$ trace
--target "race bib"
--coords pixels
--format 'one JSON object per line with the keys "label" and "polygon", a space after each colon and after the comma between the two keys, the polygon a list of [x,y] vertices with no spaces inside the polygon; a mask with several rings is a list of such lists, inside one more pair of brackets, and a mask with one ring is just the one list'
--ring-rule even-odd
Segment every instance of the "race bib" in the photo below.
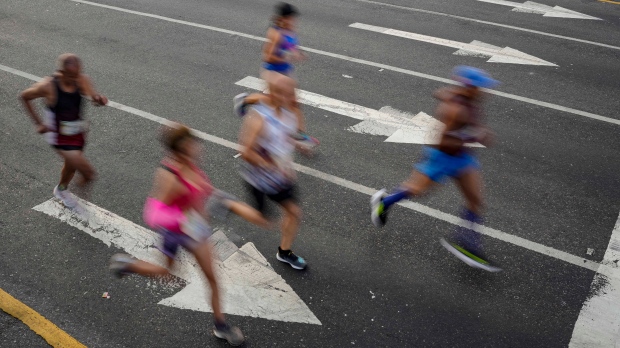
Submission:
{"label": "race bib", "polygon": [[212,233],[212,229],[204,218],[199,214],[193,210],[186,214],[186,221],[182,224],[181,229],[184,233],[193,239],[198,242],[202,242],[209,238]]}
{"label": "race bib", "polygon": [[84,132],[86,128],[86,121],[80,120],[78,121],[60,121],[60,123],[59,134],[69,136],[76,135]]}

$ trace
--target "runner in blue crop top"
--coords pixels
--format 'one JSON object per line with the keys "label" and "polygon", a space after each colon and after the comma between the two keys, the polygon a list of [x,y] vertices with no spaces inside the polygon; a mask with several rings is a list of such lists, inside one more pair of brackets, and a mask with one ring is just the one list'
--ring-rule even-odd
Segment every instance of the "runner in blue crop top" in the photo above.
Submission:
{"label": "runner in blue crop top", "polygon": [[267,30],[267,38],[268,40],[263,49],[263,63],[262,67],[266,70],[271,71],[290,76],[294,68],[291,62],[302,60],[303,56],[298,47],[298,42],[295,30],[295,23],[299,14],[296,8],[289,4],[285,3],[281,3],[276,6],[276,14],[273,21],[273,25]]}
{"label": "runner in blue crop top", "polygon": [[[276,7],[276,13],[273,20],[273,25],[267,30],[267,41],[263,49],[263,59],[261,77],[265,80],[268,85],[271,80],[277,79],[277,75],[284,75],[296,79],[293,75],[294,69],[293,63],[304,60],[307,56],[298,48],[298,41],[295,27],[297,18],[300,14],[295,7],[286,3],[279,3]],[[306,128],[305,117],[300,108],[296,97],[291,110],[296,115],[298,122],[298,131],[293,136],[297,143],[301,145],[300,149],[306,149],[305,153],[311,155],[319,144],[318,140],[310,135],[306,134]],[[236,96],[236,99],[242,100],[247,94]]]}

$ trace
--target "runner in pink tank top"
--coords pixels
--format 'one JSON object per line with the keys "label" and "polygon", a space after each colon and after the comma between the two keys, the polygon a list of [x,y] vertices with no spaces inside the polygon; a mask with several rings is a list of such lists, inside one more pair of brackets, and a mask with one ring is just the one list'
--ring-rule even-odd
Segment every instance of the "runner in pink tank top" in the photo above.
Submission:
{"label": "runner in pink tank top", "polygon": [[[214,189],[206,174],[198,168],[196,164],[202,146],[192,133],[190,129],[180,124],[165,132],[163,141],[170,153],[157,170],[152,192],[146,201],[144,209],[144,219],[148,226],[157,231],[163,236],[163,244],[159,249],[167,256],[168,268],[159,266],[135,259],[129,255],[121,254],[113,255],[109,268],[118,276],[134,273],[146,276],[160,276],[167,275],[180,245],[193,254],[208,280],[211,290],[211,306],[213,310],[215,322],[213,330],[215,336],[226,340],[232,345],[239,345],[244,342],[244,337],[240,329],[227,324],[221,308],[219,286],[213,266],[212,247],[208,240],[211,234],[211,228],[208,222],[210,215],[232,212],[253,223],[262,227],[271,227],[270,223],[262,217],[261,213],[224,192]],[[207,201],[211,214],[207,213]]]}

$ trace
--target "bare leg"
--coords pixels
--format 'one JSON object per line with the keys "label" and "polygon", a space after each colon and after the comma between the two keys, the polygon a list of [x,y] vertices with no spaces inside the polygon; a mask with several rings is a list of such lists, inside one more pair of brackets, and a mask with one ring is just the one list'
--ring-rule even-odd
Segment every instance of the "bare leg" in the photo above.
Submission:
{"label": "bare leg", "polygon": [[406,189],[409,196],[419,196],[423,194],[429,190],[434,183],[429,177],[417,171],[413,171],[409,179],[401,184],[404,189]]}
{"label": "bare leg", "polygon": [[[459,188],[466,200],[466,208],[463,212],[461,218],[466,221],[466,225],[457,227],[451,239],[454,243],[475,256],[478,263],[487,264],[483,249],[482,237],[479,233],[475,231],[475,224],[481,224],[482,222],[480,215],[482,211],[482,181],[479,171],[472,169],[465,172],[455,180]],[[497,268],[486,269],[494,271],[500,270]]]}
{"label": "bare leg", "polygon": [[478,170],[469,170],[459,177],[454,179],[465,198],[467,203],[467,208],[474,213],[478,215],[482,214],[482,207],[483,203],[482,194],[482,179],[480,174]]}
{"label": "bare leg", "polygon": [[213,262],[211,245],[206,242],[201,244],[192,250],[191,251],[193,254],[208,280],[211,290],[211,305],[216,321],[223,323],[225,322],[225,317],[221,309],[220,297],[220,293],[215,273],[213,267]]}
{"label": "bare leg", "polygon": [[305,117],[300,107],[296,97],[295,101],[293,103],[292,107],[293,111],[297,118],[298,124],[298,130],[305,133],[306,132],[306,128]]}
{"label": "bare leg", "polygon": [[371,222],[377,227],[381,227],[386,224],[388,215],[388,209],[393,205],[404,199],[419,196],[425,193],[434,184],[430,177],[417,171],[413,171],[409,179],[405,181],[398,187],[392,191],[389,195],[385,195],[385,190],[381,190],[374,194],[370,199],[371,211]]}
{"label": "bare leg", "polygon": [[73,178],[76,171],[77,170],[73,167],[65,160],[61,171],[61,175],[60,179],[59,186],[66,188],[68,187],[70,183]]}
{"label": "bare leg", "polygon": [[227,203],[230,210],[235,214],[239,216],[249,222],[259,226],[263,228],[267,229],[271,228],[271,223],[257,210],[242,202],[230,200]]}
{"label": "bare leg", "polygon": [[[141,275],[150,277],[170,275],[169,270],[163,267],[152,264],[141,260],[137,260],[127,266],[127,271]],[[172,264],[172,260],[168,258],[168,264],[170,265]]]}
{"label": "bare leg", "polygon": [[60,185],[63,185],[66,189],[73,178],[76,171],[82,175],[78,182],[78,186],[80,189],[80,195],[88,201],[92,184],[95,179],[96,173],[93,167],[80,150],[63,151],[59,150],[58,152],[61,157],[63,157],[65,163],[62,170],[61,175]]}
{"label": "bare leg", "polygon": [[61,183],[64,184],[64,183],[68,184],[76,171],[82,175],[82,179],[80,185],[84,185],[95,180],[96,173],[94,168],[83,154],[83,152],[78,150],[64,151],[57,151],[61,157],[63,157],[65,164],[63,168],[63,175],[61,178]]}
{"label": "bare leg", "polygon": [[295,239],[297,234],[300,223],[301,217],[301,210],[299,206],[294,202],[291,199],[282,203],[284,214],[282,221],[282,232],[280,248],[283,250],[290,250]]}

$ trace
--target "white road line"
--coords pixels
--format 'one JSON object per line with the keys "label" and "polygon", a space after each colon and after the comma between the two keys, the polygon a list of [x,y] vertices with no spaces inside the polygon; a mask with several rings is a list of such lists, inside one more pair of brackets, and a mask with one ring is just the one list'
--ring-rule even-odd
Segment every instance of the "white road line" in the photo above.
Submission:
{"label": "white road line", "polygon": [[481,56],[491,58],[486,62],[517,64],[537,65],[550,66],[558,66],[552,63],[509,47],[503,47],[496,46],[475,40],[470,43],[466,43],[430,36],[409,32],[383,27],[359,23],[352,23],[349,27],[361,29],[404,38],[458,49],[460,49],[452,54],[459,55],[470,55]]}
{"label": "white road line", "polygon": [[613,49],[620,50],[620,47],[597,42],[559,35],[525,28],[487,21],[439,12],[402,6],[369,0],[352,0],[355,1],[378,5],[400,9],[409,11],[442,16],[479,23],[501,27],[509,29],[557,38],[567,40]]}
{"label": "white road line", "polygon": [[[302,46],[301,48],[306,51],[330,57],[375,67],[396,72],[449,84],[457,84],[452,80],[432,75],[365,60]],[[265,38],[229,30],[175,19],[126,9],[113,6],[105,5],[82,0],[70,0],[75,2],[109,9],[162,20],[196,27],[215,31],[239,36],[264,42]],[[561,111],[610,123],[620,125],[620,120],[607,117],[575,109],[566,107],[551,103],[540,101],[494,90],[484,90],[488,93],[519,101]]]}
{"label": "white road line", "polygon": [[581,13],[558,6],[553,7],[546,5],[530,1],[528,1],[521,3],[503,0],[478,0],[478,1],[513,7],[512,11],[519,12],[543,14],[544,17],[566,18],[577,19],[602,20],[602,19]]}
{"label": "white road line", "polygon": [[[229,314],[289,322],[294,322],[321,325],[319,320],[280,275],[276,273],[263,256],[252,243],[247,243],[239,248],[227,238],[223,231],[216,231],[211,237],[216,257],[215,267],[223,292],[222,300],[224,311]],[[122,249],[138,259],[147,261],[163,266],[163,259],[154,247],[160,244],[160,236],[156,233],[84,200],[79,199],[79,206],[72,210],[67,209],[56,199],[51,199],[32,208],[58,219],[100,240],[109,247],[113,245]],[[161,300],[158,304],[184,309],[206,312],[212,312],[212,308],[207,300],[209,291],[208,284],[194,258],[183,249],[176,257],[177,262],[171,271],[174,275],[186,281],[188,285],[171,297]]]}
{"label": "white road line", "polygon": [[569,344],[569,348],[588,348],[592,347],[605,348],[617,347],[620,342],[619,336],[620,330],[620,269],[618,268],[620,260],[620,215],[619,215],[602,262],[595,275],[590,289],[590,293],[580,312]]}
{"label": "white road line", "polygon": [[[363,121],[347,129],[356,133],[374,135],[387,136],[386,142],[408,143],[415,144],[437,144],[445,125],[441,122],[421,111],[415,115],[400,111],[387,106],[377,110],[358,105],[303,90],[297,89],[297,96],[300,103],[359,120]],[[248,76],[234,84],[257,90],[264,90],[265,82],[259,78]],[[485,147],[480,144],[466,144],[471,147]]]}
{"label": "white road line", "polygon": [[[502,241],[516,245],[563,261],[581,267],[592,270],[598,270],[599,263],[589,260],[534,242],[491,228],[484,226],[477,226],[477,231],[480,233]],[[312,168],[295,163],[294,166],[297,171],[352,190],[369,196],[375,193],[377,189],[367,187],[333,175],[322,172]],[[460,218],[423,205],[415,202],[405,201],[397,204],[403,207],[430,216],[457,226],[468,227],[468,223]],[[172,121],[150,113],[131,107],[116,102],[110,101],[108,106],[115,108],[164,125],[170,125]],[[193,130],[198,137],[205,140],[222,146],[227,147],[239,152],[239,145],[231,141],[193,129]],[[42,78],[13,69],[0,65],[0,69],[9,72],[19,72],[19,75],[37,81]]]}

